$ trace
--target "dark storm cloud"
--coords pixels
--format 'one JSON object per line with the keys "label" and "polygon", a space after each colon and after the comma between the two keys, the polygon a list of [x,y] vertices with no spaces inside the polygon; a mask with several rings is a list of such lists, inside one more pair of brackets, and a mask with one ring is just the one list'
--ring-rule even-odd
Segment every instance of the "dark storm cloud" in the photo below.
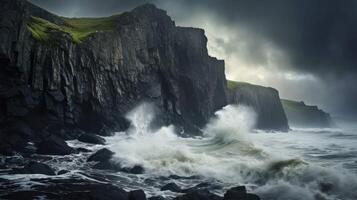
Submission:
{"label": "dark storm cloud", "polygon": [[76,17],[77,16],[88,17],[107,16],[113,14],[118,13],[129,10],[138,5],[142,4],[146,2],[145,0],[31,0],[29,1],[58,14],[68,16],[72,16]]}
{"label": "dark storm cloud", "polygon": [[282,0],[268,1],[251,0],[247,1],[237,0],[227,0],[223,1],[211,0],[202,0],[194,1],[184,0],[180,3],[187,5],[188,11],[196,7],[214,14],[229,26],[243,26],[253,32],[257,33],[271,41],[286,53],[295,68],[307,71],[321,73],[336,72],[341,73],[353,71],[357,72],[357,5],[356,1],[302,0]]}

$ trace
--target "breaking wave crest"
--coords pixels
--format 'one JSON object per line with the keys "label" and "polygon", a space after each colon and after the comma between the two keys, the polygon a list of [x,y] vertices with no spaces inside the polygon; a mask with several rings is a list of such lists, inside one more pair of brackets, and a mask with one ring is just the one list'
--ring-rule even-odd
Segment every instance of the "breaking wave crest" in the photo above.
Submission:
{"label": "breaking wave crest", "polygon": [[127,132],[121,132],[108,139],[110,150],[115,152],[114,162],[119,162],[124,166],[142,165],[149,176],[166,176],[175,175],[188,177],[197,176],[204,180],[214,180],[224,188],[234,185],[244,184],[265,199],[303,199],[307,200],[320,199],[357,199],[357,179],[355,175],[345,171],[326,168],[307,162],[298,155],[292,157],[284,152],[277,153],[255,143],[251,136],[259,137],[259,133],[252,133],[256,116],[250,107],[229,105],[218,111],[203,130],[204,136],[193,138],[182,138],[177,136],[173,126],[164,126],[157,130],[151,130],[150,125],[155,117],[155,108],[151,104],[143,103],[126,116],[133,124]]}

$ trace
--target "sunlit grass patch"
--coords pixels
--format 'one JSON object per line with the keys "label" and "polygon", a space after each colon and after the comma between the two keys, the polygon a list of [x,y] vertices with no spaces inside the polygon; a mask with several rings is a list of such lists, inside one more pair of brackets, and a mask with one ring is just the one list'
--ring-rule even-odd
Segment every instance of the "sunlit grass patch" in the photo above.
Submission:
{"label": "sunlit grass patch", "polygon": [[117,17],[115,16],[108,17],[102,18],[61,18],[65,21],[63,25],[58,25],[41,18],[31,16],[27,22],[27,26],[32,35],[35,39],[43,42],[47,42],[51,40],[51,31],[57,31],[67,33],[71,35],[73,42],[77,43],[81,43],[85,41],[90,35],[100,31],[111,31],[115,30]]}

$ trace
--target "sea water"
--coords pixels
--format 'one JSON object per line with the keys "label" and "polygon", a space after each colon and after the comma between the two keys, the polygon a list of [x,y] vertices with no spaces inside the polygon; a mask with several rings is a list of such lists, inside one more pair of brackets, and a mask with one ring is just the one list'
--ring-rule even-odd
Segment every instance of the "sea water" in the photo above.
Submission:
{"label": "sea water", "polygon": [[[150,196],[162,195],[168,199],[178,195],[172,192],[159,190],[163,185],[174,182],[183,189],[204,183],[211,192],[221,195],[229,188],[239,185],[246,185],[249,191],[258,194],[262,199],[269,200],[333,200],[337,199],[346,200],[357,200],[357,133],[355,128],[311,129],[292,128],[290,132],[266,132],[253,129],[255,123],[256,115],[250,107],[229,105],[218,111],[215,115],[202,130],[204,136],[192,138],[183,138],[176,135],[175,128],[171,125],[162,127],[158,129],[152,129],[150,125],[156,116],[154,106],[148,103],[143,103],[126,115],[131,122],[131,127],[125,132],[119,132],[110,137],[106,137],[107,143],[105,147],[116,153],[111,161],[125,167],[142,166],[145,170],[144,174],[137,175],[120,172],[113,172],[92,169],[85,159],[92,153],[84,153],[65,156],[54,156],[45,162],[57,170],[64,169],[71,170],[67,174],[46,178],[53,179],[80,179],[113,184],[128,190],[143,189]],[[0,178],[10,180],[17,189],[28,188],[44,183],[44,175],[9,175],[1,171]],[[90,145],[74,140],[67,143],[74,147],[83,147],[95,151],[104,147],[100,145]]]}

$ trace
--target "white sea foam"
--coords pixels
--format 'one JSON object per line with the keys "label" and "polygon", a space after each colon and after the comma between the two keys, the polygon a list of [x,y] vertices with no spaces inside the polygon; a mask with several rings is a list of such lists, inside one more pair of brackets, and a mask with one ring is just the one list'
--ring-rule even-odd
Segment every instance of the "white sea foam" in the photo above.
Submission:
{"label": "white sea foam", "polygon": [[[229,105],[218,111],[203,130],[204,136],[200,138],[180,138],[175,134],[173,126],[165,126],[156,131],[150,130],[150,123],[155,118],[153,105],[144,103],[131,112],[127,116],[132,123],[132,127],[125,133],[117,133],[113,138],[108,138],[109,148],[116,153],[114,161],[126,166],[142,165],[146,170],[147,174],[155,176],[165,176],[173,174],[183,176],[199,175],[205,178],[219,181],[223,187],[228,187],[241,184],[249,185],[251,189],[266,199],[301,199],[312,200],[318,197],[329,199],[357,199],[357,181],[356,176],[343,170],[339,171],[318,166],[307,161],[300,154],[295,154],[283,146],[279,151],[274,150],[274,143],[269,147],[262,144],[263,140],[254,140],[272,133],[258,133],[252,134],[255,120],[255,114],[249,107]],[[284,133],[284,138],[289,137],[290,133]]]}

